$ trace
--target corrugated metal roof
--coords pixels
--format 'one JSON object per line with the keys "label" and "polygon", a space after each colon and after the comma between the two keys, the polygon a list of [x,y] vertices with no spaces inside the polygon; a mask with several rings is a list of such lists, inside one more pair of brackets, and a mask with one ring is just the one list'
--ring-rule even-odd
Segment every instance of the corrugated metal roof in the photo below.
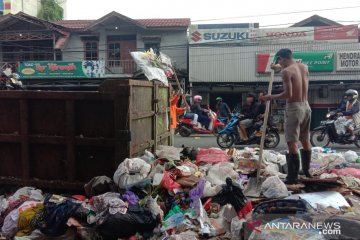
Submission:
{"label": "corrugated metal roof", "polygon": [[[235,82],[251,82],[268,81],[270,74],[258,74],[256,56],[257,53],[272,53],[282,48],[286,47],[298,52],[343,51],[360,49],[360,43],[333,43],[323,42],[325,43],[283,44],[278,44],[254,46],[209,46],[205,47],[195,46],[190,46],[189,51],[189,78],[190,82],[211,82],[224,83]],[[340,73],[332,72],[330,73],[311,73],[310,79],[316,81],[327,80],[325,81],[336,80],[360,80],[360,72],[342,72]],[[276,81],[280,81],[280,77],[276,75]]]}

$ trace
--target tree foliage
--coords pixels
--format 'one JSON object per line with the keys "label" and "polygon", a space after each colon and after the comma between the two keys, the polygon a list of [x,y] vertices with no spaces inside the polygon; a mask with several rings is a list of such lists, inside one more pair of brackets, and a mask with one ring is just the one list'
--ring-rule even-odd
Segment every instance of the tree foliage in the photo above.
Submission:
{"label": "tree foliage", "polygon": [[38,14],[38,17],[45,20],[50,21],[55,21],[62,20],[64,15],[64,11],[62,7],[60,6],[56,0],[41,0],[41,8]]}

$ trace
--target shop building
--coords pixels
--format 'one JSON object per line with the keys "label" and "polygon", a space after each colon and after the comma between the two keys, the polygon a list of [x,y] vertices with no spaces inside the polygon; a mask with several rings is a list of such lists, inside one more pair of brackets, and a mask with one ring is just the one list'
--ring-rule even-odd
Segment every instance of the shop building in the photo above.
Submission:
{"label": "shop building", "polygon": [[[203,31],[199,31],[199,26],[190,26],[189,53],[189,78],[192,94],[200,94],[209,105],[214,107],[216,97],[221,96],[232,107],[242,102],[247,92],[256,92],[267,89],[270,73],[270,65],[277,50],[285,47],[293,50],[295,58],[309,66],[310,80],[309,101],[313,110],[313,126],[323,119],[328,109],[336,107],[346,89],[351,88],[360,89],[360,56],[359,31],[357,25],[344,26],[318,16],[314,16],[289,28],[275,29],[263,29],[250,26],[246,28],[223,28]],[[273,104],[273,114],[281,121],[285,102],[279,101]],[[273,91],[279,93],[282,89],[282,85],[280,75],[276,75]]]}

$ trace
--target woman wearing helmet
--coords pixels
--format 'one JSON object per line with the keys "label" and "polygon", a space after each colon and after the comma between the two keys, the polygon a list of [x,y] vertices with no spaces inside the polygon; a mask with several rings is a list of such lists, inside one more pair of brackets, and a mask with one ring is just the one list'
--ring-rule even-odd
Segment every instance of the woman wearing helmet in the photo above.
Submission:
{"label": "woman wearing helmet", "polygon": [[208,128],[210,123],[210,120],[207,115],[208,110],[201,108],[202,97],[199,95],[195,95],[193,98],[193,104],[190,109],[191,109],[191,112],[198,115],[198,122],[200,122],[206,128]]}
{"label": "woman wearing helmet", "polygon": [[358,93],[356,90],[350,89],[345,92],[345,96],[347,97],[347,101],[346,106],[339,110],[341,111],[337,113],[339,117],[340,116],[344,116],[347,120],[345,124],[345,128],[348,130],[351,135],[348,140],[354,141],[355,140],[354,129],[356,127],[360,127],[360,102],[356,99],[358,99]]}

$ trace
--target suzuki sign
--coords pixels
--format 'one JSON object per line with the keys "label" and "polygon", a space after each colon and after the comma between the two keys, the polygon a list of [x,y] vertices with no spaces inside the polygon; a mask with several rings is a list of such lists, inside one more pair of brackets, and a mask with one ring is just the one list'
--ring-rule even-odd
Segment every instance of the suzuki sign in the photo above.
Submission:
{"label": "suzuki sign", "polygon": [[257,35],[257,30],[252,28],[221,28],[219,29],[199,28],[198,25],[192,25],[190,28],[190,37],[189,42],[190,44],[209,43],[228,43],[251,42],[256,41]]}

